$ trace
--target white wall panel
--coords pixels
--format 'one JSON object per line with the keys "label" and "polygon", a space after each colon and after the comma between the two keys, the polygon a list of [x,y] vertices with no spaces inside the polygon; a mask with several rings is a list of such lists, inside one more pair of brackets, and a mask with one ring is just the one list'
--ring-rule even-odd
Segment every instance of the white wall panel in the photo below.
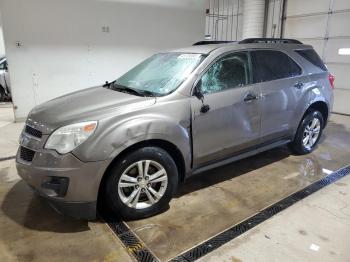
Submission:
{"label": "white wall panel", "polygon": [[350,114],[349,102],[350,92],[349,90],[337,89],[335,89],[334,92],[334,101],[333,112],[345,114]]}
{"label": "white wall panel", "polygon": [[[346,89],[350,91],[350,83],[349,79],[350,69],[350,64],[329,63],[328,63],[327,66],[330,72],[336,76],[335,85],[336,89]],[[350,103],[350,101],[347,102]]]}
{"label": "white wall panel", "polygon": [[326,63],[330,62],[347,63],[350,65],[350,55],[339,55],[338,52],[339,48],[350,48],[350,43],[349,39],[329,39],[327,42],[326,50],[325,55],[325,61]]}
{"label": "white wall panel", "polygon": [[331,37],[348,36],[350,39],[350,15],[349,11],[344,13],[335,13],[330,16],[329,29],[329,37]]}
{"label": "white wall panel", "polygon": [[4,56],[5,54],[5,49],[3,35],[2,25],[1,14],[0,15],[0,57]]}
{"label": "white wall panel", "polygon": [[323,12],[328,11],[329,7],[329,0],[288,0],[287,3],[287,12],[288,10],[287,16],[292,16],[296,15],[312,13]]}
{"label": "white wall panel", "polygon": [[285,37],[290,38],[288,37],[295,38],[308,38],[323,37],[325,33],[327,21],[327,16],[323,15],[318,15],[320,16],[315,16],[295,18],[290,18],[286,20],[285,27]]}
{"label": "white wall panel", "polygon": [[[179,1],[163,0],[32,0],[1,0],[0,7],[2,14],[6,49],[9,62],[14,104],[18,107],[15,112],[16,118],[24,118],[32,107],[55,97],[91,86],[103,84],[107,80],[114,80],[138,62],[156,52],[190,45],[204,38],[205,11],[205,2],[201,0],[185,0]],[[108,28],[107,32],[103,32],[102,27]],[[21,46],[16,46],[17,40]]]}
{"label": "white wall panel", "polygon": [[341,10],[350,9],[350,1],[348,0],[333,0],[333,10]]}

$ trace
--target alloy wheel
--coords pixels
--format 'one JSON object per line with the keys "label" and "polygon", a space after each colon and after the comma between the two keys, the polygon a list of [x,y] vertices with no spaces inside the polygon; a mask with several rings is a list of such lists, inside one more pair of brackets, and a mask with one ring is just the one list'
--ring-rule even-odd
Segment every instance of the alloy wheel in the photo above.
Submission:
{"label": "alloy wheel", "polygon": [[319,136],[321,128],[321,123],[319,119],[315,117],[307,124],[304,130],[302,143],[305,148],[309,150],[314,146]]}
{"label": "alloy wheel", "polygon": [[167,188],[168,182],[168,177],[167,173],[165,169],[162,165],[157,162],[153,160],[141,160],[134,163],[127,167],[121,176],[118,183],[118,193],[121,200],[124,204],[131,208],[140,209],[148,208],[158,202],[163,196]]}

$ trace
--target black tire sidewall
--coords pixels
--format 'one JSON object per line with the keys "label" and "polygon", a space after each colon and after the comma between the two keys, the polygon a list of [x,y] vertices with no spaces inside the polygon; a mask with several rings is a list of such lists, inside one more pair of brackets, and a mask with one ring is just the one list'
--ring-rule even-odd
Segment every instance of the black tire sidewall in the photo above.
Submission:
{"label": "black tire sidewall", "polygon": [[[294,151],[295,151],[300,154],[307,154],[312,152],[316,147],[322,135],[323,130],[324,126],[324,120],[322,114],[318,111],[312,111],[306,115],[299,126],[296,136],[294,140],[293,145]],[[316,118],[320,120],[320,124],[321,126],[319,135],[316,141],[313,146],[309,149],[304,146],[302,141],[305,128],[313,118]]]}
{"label": "black tire sidewall", "polygon": [[[122,218],[130,220],[144,218],[154,215],[166,209],[173,195],[177,188],[178,182],[178,172],[176,164],[169,154],[163,149],[156,147],[144,147],[127,154],[114,164],[110,170],[105,186],[105,198],[110,209],[114,214],[122,217]],[[164,167],[168,176],[168,183],[167,188],[162,198],[156,203],[150,207],[143,209],[137,209],[131,208],[124,204],[121,200],[118,193],[118,183],[121,176],[125,169],[134,163],[141,160],[154,160]]]}

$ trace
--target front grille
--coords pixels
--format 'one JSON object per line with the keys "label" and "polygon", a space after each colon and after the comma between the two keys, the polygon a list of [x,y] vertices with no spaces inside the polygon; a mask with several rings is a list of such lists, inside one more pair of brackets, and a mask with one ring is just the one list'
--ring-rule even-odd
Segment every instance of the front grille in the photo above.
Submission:
{"label": "front grille", "polygon": [[33,160],[35,153],[36,152],[32,150],[24,147],[21,147],[20,150],[20,158],[25,161],[30,162]]}
{"label": "front grille", "polygon": [[26,125],[25,129],[25,133],[26,133],[34,137],[41,138],[42,138],[42,132],[36,129],[31,127],[31,126]]}

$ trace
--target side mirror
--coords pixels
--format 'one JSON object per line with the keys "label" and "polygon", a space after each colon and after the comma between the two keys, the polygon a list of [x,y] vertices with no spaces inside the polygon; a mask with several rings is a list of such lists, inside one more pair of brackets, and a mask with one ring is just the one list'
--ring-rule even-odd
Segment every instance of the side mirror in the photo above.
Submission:
{"label": "side mirror", "polygon": [[199,100],[203,101],[204,97],[201,91],[202,80],[200,79],[197,83],[194,89],[193,95],[199,99]]}

